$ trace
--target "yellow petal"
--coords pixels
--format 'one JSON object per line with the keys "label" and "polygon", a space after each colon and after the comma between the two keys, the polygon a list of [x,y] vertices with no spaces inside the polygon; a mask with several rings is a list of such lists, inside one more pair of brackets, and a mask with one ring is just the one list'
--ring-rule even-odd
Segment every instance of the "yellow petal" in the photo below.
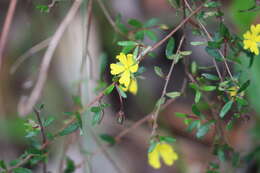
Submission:
{"label": "yellow petal", "polygon": [[117,64],[110,64],[111,72],[112,75],[116,75],[121,73],[126,69],[122,66]]}
{"label": "yellow petal", "polygon": [[251,33],[248,31],[243,35],[244,39],[250,39],[251,37]]}
{"label": "yellow petal", "polygon": [[174,151],[171,145],[170,145],[166,143],[162,143],[158,144],[161,145],[157,148],[159,148],[159,153],[163,160],[165,164],[169,166],[173,165],[174,161],[178,159],[178,156]]}
{"label": "yellow petal", "polygon": [[119,80],[120,85],[121,84],[124,84],[126,88],[127,87],[128,88],[130,81],[130,74],[129,70],[125,70],[127,71],[124,71]]}
{"label": "yellow petal", "polygon": [[158,150],[158,149],[157,145],[153,150],[154,151],[149,152],[148,155],[148,161],[149,165],[150,165],[155,169],[159,169],[161,166],[160,162],[160,158]]}
{"label": "yellow petal", "polygon": [[134,64],[135,62],[133,58],[133,54],[127,54],[127,59],[129,67],[130,66]]}
{"label": "yellow petal", "polygon": [[257,33],[257,29],[255,25],[251,25],[251,28],[250,28],[253,34]]}
{"label": "yellow petal", "polygon": [[123,53],[119,53],[121,54],[115,57],[120,61],[120,64],[121,62],[124,66],[128,66],[128,62],[125,54]]}
{"label": "yellow petal", "polygon": [[130,92],[135,95],[136,95],[136,94],[138,90],[137,80],[135,78],[131,80],[129,87],[129,92]]}
{"label": "yellow petal", "polygon": [[134,64],[136,65],[133,65],[129,68],[132,73],[134,73],[138,71],[139,64],[138,66],[138,64]]}

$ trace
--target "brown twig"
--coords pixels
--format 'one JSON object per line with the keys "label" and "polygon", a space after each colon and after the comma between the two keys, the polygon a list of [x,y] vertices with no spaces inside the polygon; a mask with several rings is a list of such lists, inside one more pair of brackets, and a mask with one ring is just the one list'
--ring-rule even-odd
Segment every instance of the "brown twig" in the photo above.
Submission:
{"label": "brown twig", "polygon": [[10,27],[12,22],[16,7],[17,3],[17,0],[10,0],[9,6],[5,20],[2,32],[1,31],[0,44],[0,73],[1,71],[2,64],[3,62],[4,50],[6,45],[7,39],[9,33]]}
{"label": "brown twig", "polygon": [[[231,79],[234,80],[233,76],[229,67],[227,63],[226,57],[223,54],[219,49],[218,51],[224,62],[226,68]],[[213,41],[213,39],[209,33],[204,25],[198,20],[198,22],[200,26],[205,33],[209,40],[212,41]],[[222,76],[218,67],[215,59],[213,59],[213,62],[216,68],[216,70],[218,74],[218,75],[220,78],[222,82],[223,80]],[[186,1],[188,0],[184,0],[186,4],[186,5],[191,12],[193,12],[193,11],[188,2]]]}
{"label": "brown twig", "polygon": [[203,8],[203,5],[200,6],[192,12],[191,13],[191,14],[180,22],[180,24],[176,25],[178,26],[174,28],[168,35],[158,42],[156,43],[150,48],[146,50],[144,51],[146,52],[140,53],[140,54],[137,59],[137,60],[142,61],[144,59],[145,55],[149,54],[148,53],[153,51],[159,47],[166,41],[175,33],[187,22],[188,22],[191,17],[192,17],[197,13]]}
{"label": "brown twig", "polygon": [[28,99],[27,99],[23,102],[20,103],[18,110],[21,115],[25,115],[29,113],[38,100],[42,92],[47,76],[50,64],[51,61],[55,50],[65,30],[72,20],[76,14],[82,2],[82,0],[75,0],[73,4],[68,13],[58,28],[52,38],[43,58],[39,73],[39,76],[35,86],[32,91]]}
{"label": "brown twig", "polygon": [[[47,140],[43,124],[42,125],[41,114],[40,110],[39,110],[35,108],[34,107],[34,111],[38,122],[40,126],[40,129],[42,137],[42,144],[44,144],[48,141]],[[45,161],[43,161],[43,173],[47,173],[47,165]]]}
{"label": "brown twig", "polygon": [[17,71],[18,67],[26,60],[27,60],[27,58],[38,52],[47,47],[51,40],[51,38],[52,37],[48,38],[39,43],[32,47],[19,57],[18,57],[16,61],[12,66],[10,70],[10,73],[13,74]]}
{"label": "brown twig", "polygon": [[[160,100],[164,98],[166,94],[167,90],[168,84],[170,80],[171,74],[172,76],[173,69],[176,63],[175,60],[173,60],[169,71],[167,75],[165,81],[166,79],[164,86],[160,99]],[[153,118],[153,124],[151,136],[155,136],[156,135],[156,131],[158,127],[157,121],[159,114],[160,109],[162,104],[160,103],[157,107],[157,108],[152,118]],[[177,52],[178,54],[180,50],[185,38],[183,35],[180,41],[179,46],[177,50]]]}

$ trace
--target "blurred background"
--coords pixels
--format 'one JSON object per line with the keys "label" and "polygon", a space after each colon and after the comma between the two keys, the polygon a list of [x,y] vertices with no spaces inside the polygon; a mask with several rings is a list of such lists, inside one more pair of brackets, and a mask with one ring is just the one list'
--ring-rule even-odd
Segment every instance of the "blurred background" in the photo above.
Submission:
{"label": "blurred background", "polygon": [[[41,61],[46,48],[23,60],[16,69],[15,65],[24,53],[38,43],[51,37],[70,8],[72,1],[63,0],[58,3],[47,13],[41,12],[35,6],[50,3],[45,0],[23,0],[18,3],[5,51],[3,68],[0,74],[0,160],[10,161],[21,155],[28,146],[28,141],[26,141],[24,124],[25,120],[35,115],[19,116],[18,112],[19,102],[29,94],[36,81]],[[183,119],[174,116],[175,111],[191,114],[191,105],[193,101],[193,93],[187,89],[187,94],[165,109],[160,117],[160,133],[165,135],[174,136],[177,140],[174,146],[180,157],[173,167],[164,166],[159,170],[153,170],[147,163],[147,152],[150,129],[147,124],[136,129],[126,136],[120,144],[108,150],[106,154],[101,152],[86,160],[83,167],[75,172],[104,172],[111,173],[119,171],[112,165],[116,164],[124,173],[151,173],[155,172],[200,173],[206,168],[208,161],[215,158],[211,155],[212,133],[210,133],[200,141],[194,135],[187,132]],[[54,172],[59,172],[59,159],[67,155],[78,164],[85,158],[82,150],[91,151],[96,150],[99,144],[90,133],[100,134],[105,133],[116,135],[122,130],[151,112],[162,91],[164,81],[154,73],[153,66],[160,66],[166,74],[171,64],[164,56],[165,44],[155,51],[155,58],[146,58],[141,64],[147,68],[143,75],[143,80],[138,80],[139,90],[137,96],[129,95],[124,104],[126,119],[125,124],[119,125],[116,121],[116,115],[120,104],[116,91],[104,101],[113,105],[106,110],[102,123],[91,130],[86,126],[86,132],[82,135],[75,134],[68,137],[60,138],[58,142],[51,146],[49,171]],[[84,18],[82,14],[87,13],[84,4],[66,31],[55,53],[40,102],[45,104],[43,116],[55,116],[55,122],[49,129],[57,129],[66,117],[63,113],[73,110],[72,96],[77,95],[77,87],[80,80],[80,67],[83,49],[82,43],[84,36]],[[260,148],[259,144],[260,132],[259,116],[260,110],[260,77],[260,57],[256,57],[252,68],[246,71],[246,76],[252,82],[247,92],[251,107],[248,119],[237,122],[233,130],[227,133],[231,146],[247,159],[241,167],[236,169],[230,168],[221,171],[226,172],[252,173],[260,171]],[[94,0],[93,17],[90,33],[89,50],[93,61],[91,66],[86,62],[86,74],[93,73],[93,79],[84,79],[83,103],[87,103],[97,94],[95,90],[100,80],[111,83],[109,64],[115,61],[115,57],[121,50],[116,44],[117,36],[95,0]],[[170,6],[168,0],[107,0],[103,2],[114,19],[120,13],[124,24],[130,18],[146,21],[152,18],[158,18],[161,23],[173,28],[182,20],[176,14],[176,10]],[[241,13],[239,10],[247,9],[253,6],[255,0],[222,0],[224,17],[224,22],[229,28],[231,33],[237,33],[240,37],[248,29],[250,25],[260,23],[259,10]],[[192,35],[188,29],[177,33],[173,36],[178,40],[184,31],[187,37],[184,49],[192,51],[191,60],[202,66],[212,66],[210,57],[204,52],[204,48],[192,47],[188,42],[204,40],[200,37]],[[180,90],[184,77],[184,67],[180,62],[174,70],[169,86],[169,90]],[[0,24],[2,28],[10,0],[0,0]],[[214,33],[217,23],[213,20],[207,23],[208,30]],[[156,31],[155,31],[160,39],[172,30]],[[233,71],[245,70],[242,65],[232,67]],[[34,172],[40,172],[39,167],[33,167]],[[154,42],[147,39],[146,43],[152,45]],[[88,124],[89,117],[85,117],[84,122]],[[111,158],[106,158],[108,153]],[[102,70],[101,65],[106,68]]]}

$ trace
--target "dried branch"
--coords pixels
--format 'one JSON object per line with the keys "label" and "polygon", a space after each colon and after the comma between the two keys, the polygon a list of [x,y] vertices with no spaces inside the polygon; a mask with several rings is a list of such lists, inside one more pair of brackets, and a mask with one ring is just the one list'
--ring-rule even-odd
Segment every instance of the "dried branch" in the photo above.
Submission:
{"label": "dried branch", "polygon": [[71,8],[66,16],[56,31],[53,37],[52,38],[43,58],[39,73],[39,76],[35,86],[32,91],[28,99],[25,100],[19,104],[18,109],[18,110],[21,115],[25,115],[29,113],[37,102],[42,92],[47,76],[50,64],[51,61],[55,50],[65,30],[72,20],[76,14],[82,2],[82,0],[75,0]]}
{"label": "dried branch", "polygon": [[7,39],[9,33],[10,27],[12,22],[16,7],[17,3],[17,0],[10,0],[9,6],[5,20],[2,32],[1,31],[0,44],[0,73],[1,71],[1,67],[3,62],[4,50],[6,45]]}

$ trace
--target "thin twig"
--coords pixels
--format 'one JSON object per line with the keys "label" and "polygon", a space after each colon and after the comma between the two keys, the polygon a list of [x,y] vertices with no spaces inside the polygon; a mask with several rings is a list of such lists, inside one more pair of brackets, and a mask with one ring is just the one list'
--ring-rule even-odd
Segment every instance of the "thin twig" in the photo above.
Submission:
{"label": "thin twig", "polygon": [[[38,109],[34,108],[34,111],[38,122],[40,126],[40,129],[42,137],[42,144],[44,144],[48,141],[47,140],[44,128],[42,122],[41,117],[41,113]],[[47,166],[45,161],[41,162],[43,163],[43,173],[47,173]]]}
{"label": "thin twig", "polygon": [[76,14],[82,2],[82,0],[75,0],[73,4],[68,13],[60,25],[52,38],[52,39],[47,49],[43,58],[39,73],[39,76],[35,86],[32,91],[28,99],[27,99],[19,105],[19,110],[18,110],[21,115],[25,115],[29,113],[38,100],[42,92],[47,76],[50,64],[51,61],[55,50],[65,30],[72,20]]}
{"label": "thin twig", "polygon": [[12,22],[16,7],[17,3],[17,0],[10,0],[9,6],[5,20],[2,32],[1,31],[0,44],[0,73],[1,71],[2,64],[3,62],[4,50],[6,45],[7,39],[10,29],[10,27]]}
{"label": "thin twig", "polygon": [[[175,66],[176,62],[177,61],[173,60],[169,71],[167,77],[166,75],[166,80],[164,86],[160,99],[161,100],[165,97],[167,90],[168,84],[170,80],[173,70],[174,66]],[[157,121],[158,119],[160,109],[162,104],[160,102],[155,112],[153,115],[153,124],[151,136],[152,136],[156,135],[156,131],[158,127]],[[177,50],[177,52],[178,54],[180,50],[185,38],[183,35],[180,41],[179,46]]]}
{"label": "thin twig", "polygon": [[[224,56],[222,52],[218,49],[218,51],[224,62],[226,68],[231,79],[234,80],[233,76],[229,67],[227,63],[226,57]],[[204,25],[198,20],[197,20],[199,24],[207,36],[210,41],[213,41],[213,39],[209,33]],[[215,59],[213,57],[213,62],[215,66],[219,77],[220,77],[221,81],[223,81],[223,80],[222,76],[218,67]],[[188,0],[184,0],[186,4],[186,5],[191,12],[193,12],[193,11],[188,2],[186,1]]]}
{"label": "thin twig", "polygon": [[153,45],[150,49],[145,50],[145,52],[141,53],[137,58],[138,61],[142,61],[144,59],[145,55],[149,54],[148,53],[153,51],[159,47],[165,42],[175,33],[187,22],[188,22],[191,17],[192,17],[197,13],[203,8],[203,5],[200,6],[192,12],[191,13],[188,17],[181,21],[179,25],[172,30],[168,35],[158,42]]}
{"label": "thin twig", "polygon": [[23,62],[27,60],[28,58],[29,57],[38,52],[47,47],[51,40],[51,37],[48,38],[44,40],[32,47],[19,57],[18,56],[17,60],[12,66],[10,70],[10,74],[14,74]]}

